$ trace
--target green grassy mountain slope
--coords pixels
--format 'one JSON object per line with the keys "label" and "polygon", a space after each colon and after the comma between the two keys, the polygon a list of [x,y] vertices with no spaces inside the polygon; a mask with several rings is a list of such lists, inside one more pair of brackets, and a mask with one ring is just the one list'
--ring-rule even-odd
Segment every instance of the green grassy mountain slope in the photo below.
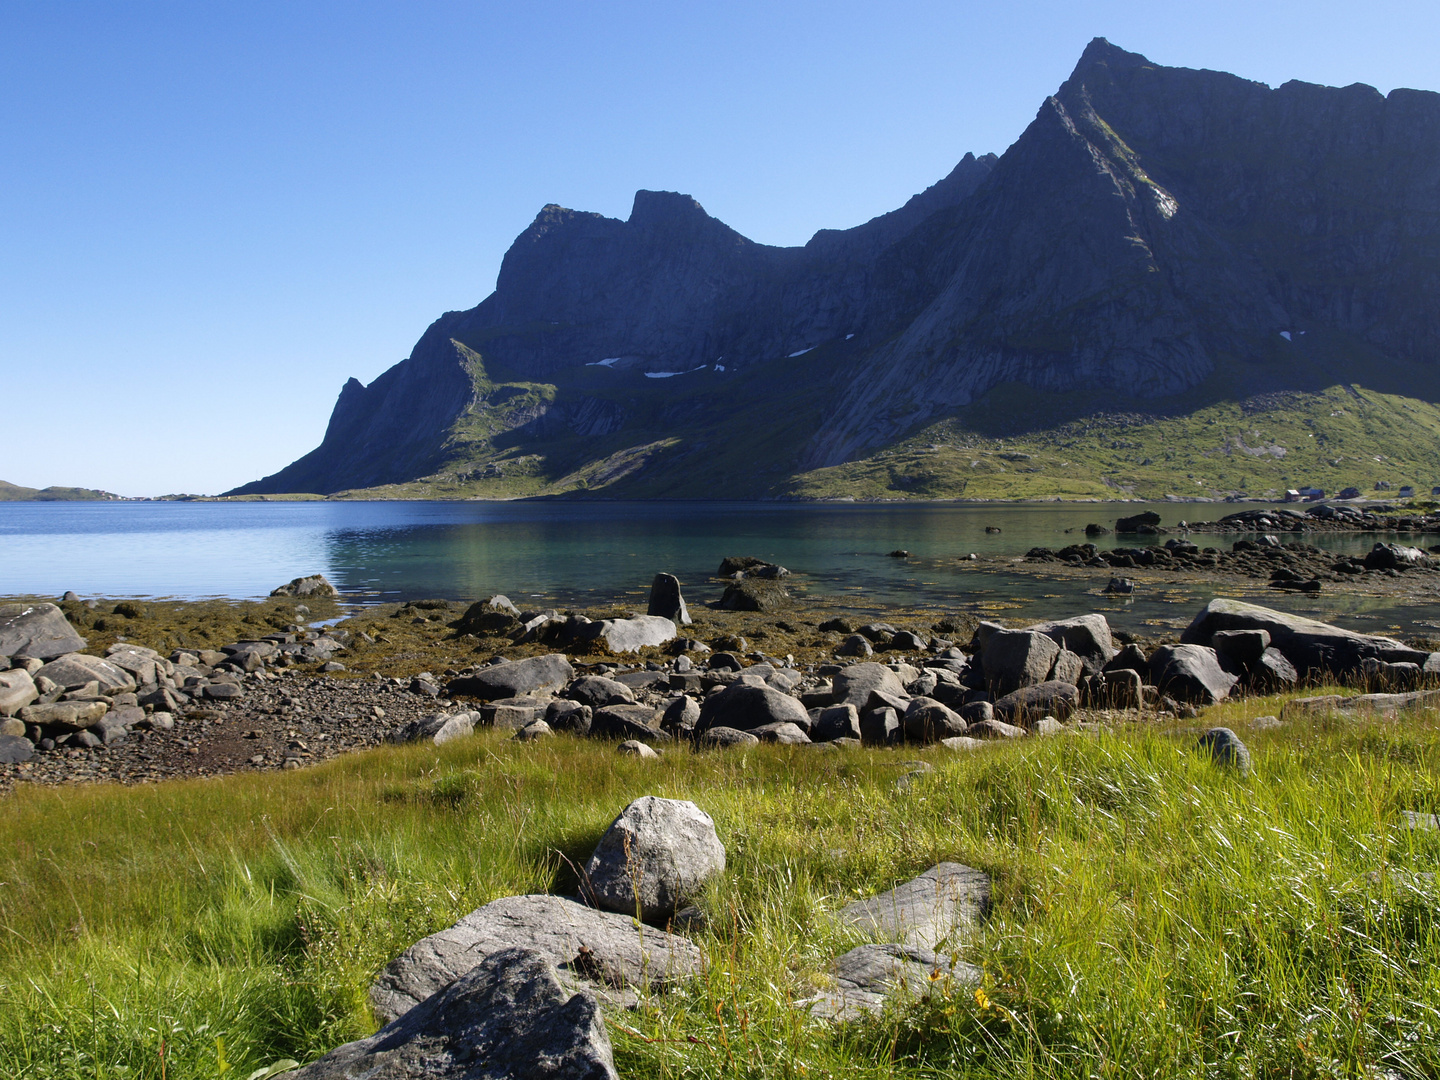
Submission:
{"label": "green grassy mountain slope", "polygon": [[86,488],[53,486],[42,489],[37,489],[0,481],[0,502],[13,501],[83,501],[112,500],[119,497],[112,493]]}

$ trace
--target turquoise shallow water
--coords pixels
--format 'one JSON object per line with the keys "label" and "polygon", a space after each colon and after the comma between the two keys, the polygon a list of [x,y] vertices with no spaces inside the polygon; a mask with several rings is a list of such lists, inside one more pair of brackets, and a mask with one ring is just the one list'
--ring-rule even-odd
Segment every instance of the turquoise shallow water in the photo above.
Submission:
{"label": "turquoise shallow water", "polygon": [[[1209,596],[1191,588],[1157,590],[1129,601],[1095,595],[1105,581],[1047,580],[1028,574],[977,570],[959,560],[967,553],[1021,555],[1032,546],[1058,547],[1082,540],[1083,526],[1144,510],[1137,504],[953,504],[317,502],[309,503],[0,503],[0,595],[58,595],[69,588],[83,595],[113,597],[256,597],[300,574],[321,572],[357,603],[437,596],[462,599],[504,592],[517,601],[575,605],[641,597],[656,570],[676,573],[700,602],[718,590],[708,579],[724,555],[751,554],[787,565],[808,593],[981,612],[1032,612],[1038,617],[1107,609],[1118,627],[1185,622]],[[1251,595],[1275,606],[1353,621],[1358,629],[1397,627],[1432,634],[1433,606],[1400,608],[1388,601],[1280,596],[1260,586]],[[1232,506],[1158,503],[1163,523],[1220,517]],[[1338,550],[1365,550],[1374,537],[1334,537],[1324,541]],[[911,551],[910,561],[885,557],[897,547]]]}

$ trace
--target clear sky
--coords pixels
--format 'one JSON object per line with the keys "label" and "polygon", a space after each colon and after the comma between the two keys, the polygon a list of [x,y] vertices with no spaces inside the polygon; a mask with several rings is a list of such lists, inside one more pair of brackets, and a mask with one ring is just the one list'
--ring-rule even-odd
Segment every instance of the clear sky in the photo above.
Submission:
{"label": "clear sky", "polygon": [[237,0],[0,0],[0,479],[31,486],[83,485],[134,495],[219,491],[274,471],[318,444],[336,395],[349,375],[368,382],[402,357],[439,313],[473,306],[491,291],[503,252],[546,202],[626,217],[636,188],[683,190],[744,235],[768,244],[801,244],[819,227],[849,227],[891,209],[944,175],[965,152],[1004,152],[1096,35],[1164,64],[1225,70],[1272,85],[1289,81],[1440,89],[1440,4],[1433,0],[1194,0],[1178,3],[1102,0],[674,3]]}

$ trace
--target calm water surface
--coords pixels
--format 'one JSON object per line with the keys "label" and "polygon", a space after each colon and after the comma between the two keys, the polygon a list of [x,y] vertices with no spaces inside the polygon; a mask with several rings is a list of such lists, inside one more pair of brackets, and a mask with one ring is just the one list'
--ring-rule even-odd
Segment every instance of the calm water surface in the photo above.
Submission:
{"label": "calm water surface", "polygon": [[[1095,594],[1105,581],[1043,580],[1029,574],[978,571],[958,559],[968,553],[1020,555],[1032,546],[1058,547],[1084,540],[1079,530],[1148,508],[1135,504],[939,504],[317,502],[305,503],[0,503],[0,595],[58,595],[66,590],[101,597],[258,597],[296,576],[322,571],[346,596],[363,603],[441,596],[460,600],[504,592],[516,600],[578,605],[642,596],[656,570],[677,573],[694,603],[718,590],[708,579],[726,554],[755,555],[788,566],[808,593],[1003,615],[1023,607],[1038,618],[1104,609],[1118,627],[1183,623],[1210,595],[1184,588],[1152,590],[1129,601]],[[1351,598],[1279,596],[1261,586],[1250,593],[1273,606],[1333,617],[1361,629],[1434,633],[1440,611]],[[1233,508],[1219,505],[1157,504],[1164,523],[1219,517]],[[1333,537],[1322,541],[1339,550],[1367,550],[1374,537]],[[894,548],[908,549],[912,560],[885,557]]]}

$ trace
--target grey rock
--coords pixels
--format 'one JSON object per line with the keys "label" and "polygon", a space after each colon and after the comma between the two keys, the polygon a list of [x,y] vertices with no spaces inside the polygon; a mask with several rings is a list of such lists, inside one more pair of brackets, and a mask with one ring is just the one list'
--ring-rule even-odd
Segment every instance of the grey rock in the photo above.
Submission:
{"label": "grey rock", "polygon": [[937,742],[945,738],[965,735],[968,724],[959,714],[937,701],[921,697],[911,701],[901,720],[906,742],[922,744]]}
{"label": "grey rock", "polygon": [[111,695],[135,690],[137,685],[133,676],[127,671],[104,659],[79,653],[72,653],[50,661],[39,669],[35,676],[48,678],[59,686],[69,689],[80,688],[93,681],[98,682],[101,694]]}
{"label": "grey rock", "polygon": [[765,725],[779,723],[794,723],[807,733],[810,727],[809,714],[802,704],[795,698],[764,685],[755,686],[737,682],[706,698],[701,707],[696,729],[701,732],[711,727],[722,726],[748,731]]}
{"label": "grey rock", "polygon": [[574,671],[566,656],[559,654],[550,654],[517,661],[488,666],[451,680],[447,687],[449,694],[471,697],[486,701],[520,696],[540,692],[555,692],[560,690],[574,677]]}
{"label": "grey rock", "polygon": [[1224,670],[1214,649],[1202,645],[1182,644],[1174,646],[1161,646],[1150,658],[1151,677],[1161,693],[1191,704],[1206,705],[1224,700],[1238,680],[1236,676]]}
{"label": "grey rock", "polygon": [[48,660],[84,649],[86,640],[79,636],[58,607],[51,603],[24,604],[20,603],[0,604],[0,655],[16,658],[28,658]]}
{"label": "grey rock", "polygon": [[533,698],[523,697],[489,702],[482,705],[478,711],[482,722],[486,725],[504,731],[517,731],[534,722],[547,704]]}
{"label": "grey rock", "polygon": [[648,615],[662,617],[680,625],[691,625],[692,621],[685,603],[678,578],[668,573],[657,573],[653,579],[647,612]]}
{"label": "grey rock", "polygon": [[568,700],[558,700],[550,703],[546,709],[544,720],[554,731],[562,731],[582,736],[589,734],[594,711],[588,706]]}
{"label": "grey rock", "polygon": [[27,761],[33,756],[35,747],[26,737],[10,734],[2,734],[0,738],[0,764],[15,764]]}
{"label": "grey rock", "polygon": [[972,722],[967,730],[967,735],[973,738],[985,740],[1006,739],[1023,737],[1026,733],[1024,728],[1003,722],[997,719]]}
{"label": "grey rock", "polygon": [[992,702],[987,700],[976,700],[962,703],[957,710],[960,716],[966,721],[967,725],[990,720],[994,718],[994,707]]}
{"label": "grey rock", "polygon": [[928,642],[926,638],[914,632],[902,630],[894,634],[889,641],[889,649],[907,652],[918,652],[927,648]]}
{"label": "grey rock", "polygon": [[833,704],[850,704],[861,710],[868,707],[872,694],[877,691],[890,695],[899,700],[905,700],[907,696],[902,682],[896,673],[880,663],[869,662],[847,666],[835,675],[833,682]]}
{"label": "grey rock", "polygon": [[783,722],[762,725],[750,731],[759,741],[784,745],[806,745],[812,742],[805,730],[790,722]]}
{"label": "grey rock", "polygon": [[370,1002],[377,1015],[388,1023],[469,971],[492,953],[516,946],[537,950],[562,971],[562,978],[576,987],[584,986],[601,993],[608,1001],[631,1002],[634,988],[661,990],[700,971],[701,951],[687,938],[636,925],[633,916],[597,910],[572,900],[546,895],[505,897],[477,909],[452,926],[418,941],[384,968],[370,992]]}
{"label": "grey rock", "polygon": [[809,1002],[809,1012],[817,1018],[841,1022],[857,1020],[882,1010],[888,997],[922,997],[934,989],[941,978],[946,977],[963,986],[979,986],[984,973],[974,965],[941,955],[932,950],[898,943],[878,943],[858,946],[836,959],[834,967],[835,988]]}
{"label": "grey rock", "polygon": [[810,731],[811,741],[826,742],[841,738],[861,739],[861,733],[858,709],[853,705],[845,704],[827,707],[821,710]]}
{"label": "grey rock", "polygon": [[719,603],[721,610],[768,612],[779,610],[789,604],[790,594],[786,589],[772,581],[736,581],[727,586]]}
{"label": "grey rock", "polygon": [[968,736],[958,736],[940,740],[940,745],[950,750],[967,751],[984,747],[984,741]]}
{"label": "grey rock", "polygon": [[433,714],[405,725],[391,736],[391,741],[403,743],[427,740],[439,745],[472,735],[480,717],[478,713],[466,711]]}
{"label": "grey rock", "polygon": [[1027,629],[1050,637],[1064,649],[1080,657],[1084,666],[1084,674],[1093,675],[1104,667],[1117,651],[1108,622],[1102,614],[1093,613],[1068,619],[1035,624]]}
{"label": "grey rock", "polygon": [[647,615],[623,619],[608,619],[581,625],[574,629],[573,639],[578,642],[595,642],[603,644],[611,653],[622,653],[637,651],[642,648],[660,646],[674,640],[677,635],[676,624],[667,618]]}
{"label": "grey rock", "polygon": [[1418,548],[1391,543],[1377,542],[1365,557],[1364,562],[1367,569],[1405,569],[1416,566],[1424,566],[1429,560],[1425,553]]}
{"label": "grey rock", "polygon": [[1242,775],[1249,775],[1252,770],[1252,761],[1248,749],[1235,732],[1228,728],[1218,727],[1206,731],[1200,738],[1197,745],[1199,749],[1209,754],[1217,763],[1233,768]]}
{"label": "grey rock", "polygon": [[1143,681],[1139,673],[1130,669],[1114,669],[1100,672],[1089,680],[1085,692],[1090,704],[1098,707],[1126,709],[1137,708],[1143,703]]}
{"label": "grey rock", "polygon": [[1032,630],[1001,630],[991,633],[982,653],[982,667],[987,682],[1001,695],[1022,687],[1036,685],[1046,680],[1060,652],[1060,646],[1048,635]]}
{"label": "grey rock", "polygon": [[972,933],[988,911],[991,893],[990,877],[981,871],[956,863],[944,862],[896,888],[870,899],[849,904],[838,915],[839,919],[878,939],[926,949],[936,949]]}
{"label": "grey rock", "polygon": [[523,742],[536,741],[554,736],[554,732],[545,720],[536,720],[515,732],[514,739]]}
{"label": "grey rock", "polygon": [[638,916],[646,922],[664,921],[696,898],[708,881],[725,870],[725,850],[716,833],[712,818],[692,802],[648,796],[635,800],[618,816],[601,839],[585,869],[586,893],[600,909]]}
{"label": "grey rock", "polygon": [[1270,635],[1265,629],[1220,631],[1213,633],[1210,644],[1215,650],[1223,666],[1238,673],[1247,672],[1260,661],[1270,643]]}
{"label": "grey rock", "polygon": [[674,733],[692,731],[697,726],[700,716],[700,705],[692,699],[683,695],[672,700],[663,710],[661,720],[661,729]]}
{"label": "grey rock", "polygon": [[246,695],[243,687],[237,683],[219,682],[213,682],[204,686],[202,690],[202,696],[208,700],[220,701],[237,699]]}
{"label": "grey rock", "polygon": [[338,592],[321,573],[295,578],[291,582],[273,589],[270,596],[304,597],[309,596],[336,596]]}
{"label": "grey rock", "polygon": [[308,1065],[284,1075],[299,1080],[561,1080],[618,1080],[604,1020],[596,997],[563,981],[551,958],[539,950],[517,947],[494,951],[460,977],[370,1037],[346,1044]]}
{"label": "grey rock", "polygon": [[1392,639],[1353,632],[1321,622],[1230,599],[1215,598],[1199,613],[1181,636],[1185,644],[1211,645],[1217,632],[1225,630],[1264,630],[1270,634],[1271,646],[1282,652],[1302,676],[1318,672],[1344,676],[1358,670],[1361,659],[1370,658],[1391,662],[1411,662],[1423,665],[1430,654],[1410,648]]}
{"label": "grey rock", "polygon": [[1250,670],[1248,680],[1249,685],[1258,692],[1271,693],[1295,686],[1299,680],[1299,673],[1286,657],[1278,649],[1266,648],[1258,661]]}
{"label": "grey rock", "polygon": [[0,672],[0,716],[8,717],[13,716],[23,708],[37,700],[40,695],[39,691],[29,673],[23,669],[18,668]]}
{"label": "grey rock", "polygon": [[632,756],[642,758],[654,759],[660,756],[658,752],[646,742],[636,739],[628,739],[617,744],[616,749],[617,753],[623,756]]}
{"label": "grey rock", "polygon": [[454,625],[459,632],[483,636],[493,636],[511,634],[518,626],[520,612],[508,598],[497,594],[487,601],[480,601],[470,605]]}
{"label": "grey rock", "polygon": [[1063,720],[1069,717],[1079,705],[1079,689],[1069,682],[1048,681],[1040,684],[1019,689],[993,702],[993,716],[1007,724],[1027,726],[1045,715],[1051,715]]}
{"label": "grey rock", "polygon": [[743,731],[733,728],[721,726],[710,728],[700,733],[696,740],[700,747],[737,748],[742,749],[759,745],[760,739],[751,732]]}
{"label": "grey rock", "polygon": [[874,650],[870,642],[865,636],[858,634],[851,634],[834,651],[834,655],[838,657],[868,657],[873,655]]}
{"label": "grey rock", "polygon": [[635,702],[635,696],[631,688],[622,683],[600,676],[585,676],[575,680],[563,690],[563,696],[595,709],[614,704],[630,704]]}
{"label": "grey rock", "polygon": [[21,708],[19,718],[27,724],[35,724],[41,727],[51,727],[64,731],[81,731],[98,722],[109,709],[103,701],[86,702],[60,702],[49,704],[34,704]]}
{"label": "grey rock", "polygon": [[1047,715],[1042,717],[1031,726],[1030,731],[1031,735],[1053,735],[1062,733],[1065,729],[1065,725],[1060,722],[1056,717]]}
{"label": "grey rock", "polygon": [[897,745],[903,738],[903,729],[896,709],[887,707],[867,709],[860,714],[861,741],[864,745],[875,746]]}
{"label": "grey rock", "polygon": [[1078,655],[1063,648],[1056,658],[1048,677],[1047,681],[1065,682],[1071,685],[1077,685],[1086,674],[1087,669],[1085,661]]}
{"label": "grey rock", "polygon": [[655,710],[650,706],[632,704],[608,706],[594,711],[588,733],[590,737],[620,740],[637,740],[648,743],[669,737],[655,725]]}

